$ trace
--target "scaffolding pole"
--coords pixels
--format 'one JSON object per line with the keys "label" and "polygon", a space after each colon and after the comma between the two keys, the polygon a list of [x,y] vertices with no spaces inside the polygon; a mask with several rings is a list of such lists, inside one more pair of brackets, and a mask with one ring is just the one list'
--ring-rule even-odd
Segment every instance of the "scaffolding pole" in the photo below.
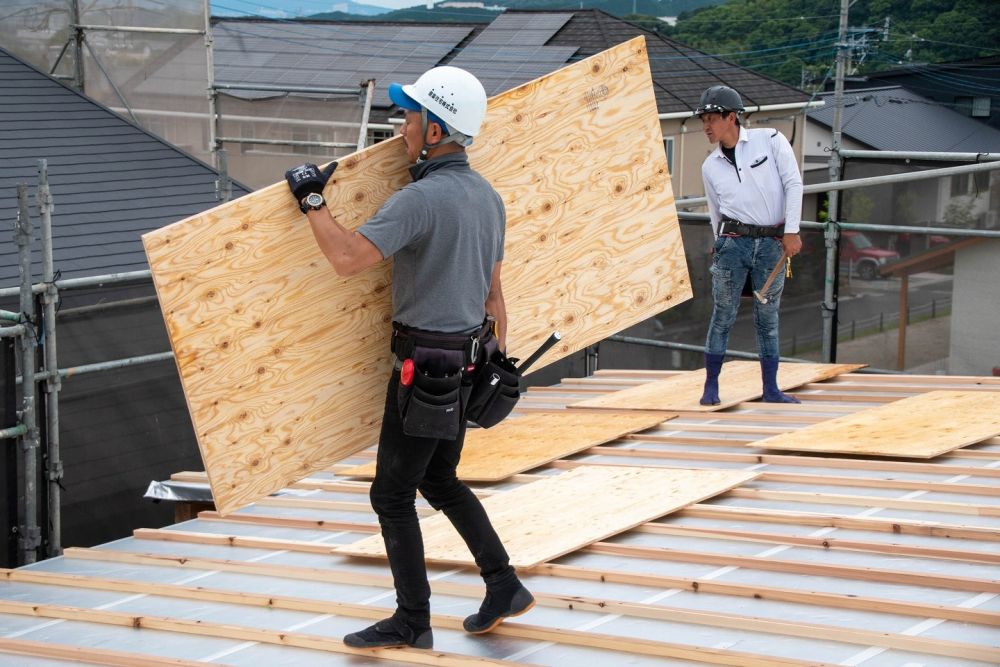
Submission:
{"label": "scaffolding pole", "polygon": [[48,487],[48,516],[50,529],[47,552],[48,557],[62,555],[61,538],[61,483],[64,473],[60,449],[59,398],[61,379],[58,370],[56,335],[56,314],[58,299],[58,290],[55,283],[51,213],[54,209],[48,180],[47,161],[43,159],[38,161],[39,183],[36,199],[40,213],[43,269],[42,282],[45,288],[41,296],[43,307],[43,336],[42,340],[46,378],[46,449],[47,453],[46,476]]}
{"label": "scaffolding pole", "polygon": [[[215,87],[214,72],[213,39],[211,28],[211,16],[209,0],[204,0],[203,7],[204,29],[204,43],[206,50],[206,72],[207,82],[206,93],[208,101],[209,125],[209,136],[208,147],[212,160],[213,166],[218,170],[220,169],[219,142],[217,138],[218,132],[218,94]],[[225,188],[221,187],[223,181],[228,183],[228,172],[224,175],[220,174],[220,180],[217,184],[217,198],[223,201],[228,201],[229,197]],[[229,165],[222,163],[226,168]]]}
{"label": "scaffolding pole", "polygon": [[[840,236],[839,221],[839,192],[831,189],[828,193],[828,216],[829,224],[824,233],[827,260],[824,281],[824,297],[822,305],[823,329],[822,360],[833,364],[836,360],[839,277],[838,269]],[[842,120],[844,101],[844,80],[849,48],[847,41],[848,19],[850,0],[841,0],[837,45],[832,134],[832,142],[828,168],[830,181],[835,183],[841,180],[843,163],[840,153],[842,140]]]}
{"label": "scaffolding pole", "polygon": [[368,124],[374,91],[375,79],[369,79],[365,85],[365,99],[363,113],[359,133],[357,145],[357,150],[359,151],[366,147],[367,140]]}
{"label": "scaffolding pole", "polygon": [[[23,453],[24,471],[24,492],[22,521],[18,529],[18,561],[25,564],[36,563],[38,549],[41,542],[41,535],[38,523],[38,491],[37,487],[38,465],[37,458],[39,435],[36,419],[35,373],[36,339],[30,330],[20,338],[22,363],[22,411],[21,422],[26,430],[20,439]],[[20,289],[20,307],[27,323],[34,322],[34,298],[32,288],[31,261],[31,246],[33,233],[29,210],[27,185],[19,184],[17,188],[18,210],[16,226],[16,239],[19,253]]]}

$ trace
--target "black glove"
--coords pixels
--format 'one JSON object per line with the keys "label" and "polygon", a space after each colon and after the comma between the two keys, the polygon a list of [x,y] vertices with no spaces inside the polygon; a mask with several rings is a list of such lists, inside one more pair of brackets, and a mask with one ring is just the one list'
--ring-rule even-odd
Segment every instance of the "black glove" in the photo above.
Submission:
{"label": "black glove", "polygon": [[298,204],[303,198],[312,193],[321,193],[337,167],[337,162],[333,161],[322,171],[313,163],[307,163],[289,170],[285,173],[285,177],[291,191]]}

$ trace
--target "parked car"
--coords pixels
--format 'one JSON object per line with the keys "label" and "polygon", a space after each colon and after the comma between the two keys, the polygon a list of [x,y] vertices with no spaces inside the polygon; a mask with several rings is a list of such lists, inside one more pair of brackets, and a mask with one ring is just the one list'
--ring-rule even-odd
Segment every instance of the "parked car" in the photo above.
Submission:
{"label": "parked car", "polygon": [[865,280],[872,280],[880,276],[880,268],[884,265],[899,260],[901,255],[896,251],[876,247],[864,233],[856,231],[843,231],[840,249],[840,260],[842,265],[850,268],[861,278]]}

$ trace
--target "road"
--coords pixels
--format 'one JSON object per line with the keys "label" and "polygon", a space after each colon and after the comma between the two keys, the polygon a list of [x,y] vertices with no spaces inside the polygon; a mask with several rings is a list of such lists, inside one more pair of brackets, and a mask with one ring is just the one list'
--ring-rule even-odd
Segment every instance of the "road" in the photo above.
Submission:
{"label": "road", "polygon": [[[883,315],[885,328],[895,328],[899,305],[900,280],[895,278],[866,281],[855,277],[842,283],[839,301],[838,317],[841,333],[855,321],[859,335],[864,329],[878,326],[879,316]],[[819,346],[822,339],[823,320],[821,307],[822,293],[782,299],[780,324],[783,355],[792,355],[793,337],[796,354],[804,348]],[[932,302],[939,313],[949,308],[952,296],[952,275],[922,272],[909,278],[909,306],[912,314],[930,313]],[[752,303],[744,299],[729,341],[729,349],[753,352],[757,350],[755,331],[752,322]],[[703,345],[708,322],[693,322],[680,326],[672,324],[669,328],[669,340]],[[668,332],[664,331],[655,336],[663,338]]]}

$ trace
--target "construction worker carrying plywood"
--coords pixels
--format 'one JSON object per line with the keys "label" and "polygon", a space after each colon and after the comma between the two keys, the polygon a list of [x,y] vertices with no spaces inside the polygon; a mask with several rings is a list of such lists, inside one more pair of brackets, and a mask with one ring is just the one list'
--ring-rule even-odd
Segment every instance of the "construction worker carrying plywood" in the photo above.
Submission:
{"label": "construction worker carrying plywood", "polygon": [[714,305],[706,341],[706,378],[701,405],[720,404],[718,380],[727,347],[729,332],[736,318],[742,289],[749,273],[755,294],[753,306],[762,374],[763,400],[767,402],[798,403],[797,399],[781,392],[776,381],[779,357],[778,330],[778,311],[785,278],[778,269],[801,250],[799,232],[803,187],[797,161],[788,140],[778,131],[770,128],[750,129],[741,126],[739,115],[745,110],[740,96],[733,88],[719,85],[705,89],[695,114],[700,117],[708,140],[719,145],[703,162],[702,172],[710,217],[715,239],[711,269]]}
{"label": "construction worker carrying plywood", "polygon": [[370,498],[379,520],[397,595],[397,608],[393,616],[343,638],[348,646],[364,648],[403,646],[431,649],[430,596],[422,539],[415,507],[416,491],[450,519],[474,556],[486,585],[486,596],[478,612],[465,619],[464,628],[471,633],[490,632],[502,619],[526,612],[535,602],[509,563],[508,555],[479,501],[456,474],[465,434],[469,380],[490,350],[505,349],[506,313],[500,277],[504,248],[506,214],[502,199],[489,183],[470,167],[465,149],[478,133],[486,110],[486,94],[480,82],[465,70],[445,66],[428,70],[411,85],[392,84],[388,90],[392,101],[406,112],[401,132],[414,180],[392,195],[375,215],[353,233],[340,225],[326,207],[322,193],[336,164],[321,170],[309,163],[288,171],[285,178],[312,228],[317,243],[339,275],[349,276],[393,256],[393,350],[396,365],[390,377]]}

